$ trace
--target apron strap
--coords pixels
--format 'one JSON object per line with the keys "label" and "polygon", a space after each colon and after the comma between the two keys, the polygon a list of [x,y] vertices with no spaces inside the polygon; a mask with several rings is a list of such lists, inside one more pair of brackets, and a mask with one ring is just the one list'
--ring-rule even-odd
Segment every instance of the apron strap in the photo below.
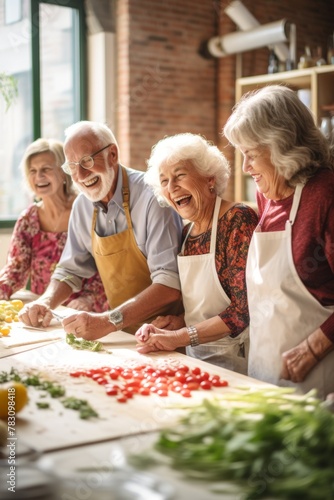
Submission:
{"label": "apron strap", "polygon": [[122,191],[123,207],[127,221],[128,229],[132,229],[132,223],[130,215],[129,203],[129,199],[130,195],[129,191],[128,176],[125,168],[122,165]]}
{"label": "apron strap", "polygon": [[92,234],[94,233],[96,225],[97,212],[97,208],[95,206],[92,219],[92,229],[91,227]]}
{"label": "apron strap", "polygon": [[304,184],[298,183],[296,187],[293,199],[292,207],[291,208],[288,222],[292,225],[294,224],[295,218],[299,207],[301,196],[302,191],[304,186]]}
{"label": "apron strap", "polygon": [[[217,228],[217,222],[220,208],[222,199],[221,198],[217,196],[216,198],[214,212],[212,226],[212,231],[210,245],[210,253],[216,252],[215,251],[216,242]],[[190,233],[193,227],[194,223],[191,223],[184,240],[181,249],[179,256],[184,254],[184,247]]]}

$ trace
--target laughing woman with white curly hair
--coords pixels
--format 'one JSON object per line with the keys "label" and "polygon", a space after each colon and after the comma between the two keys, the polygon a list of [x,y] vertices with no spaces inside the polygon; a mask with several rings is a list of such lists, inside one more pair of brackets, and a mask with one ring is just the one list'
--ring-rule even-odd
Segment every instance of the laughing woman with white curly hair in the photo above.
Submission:
{"label": "laughing woman with white curly hair", "polygon": [[249,242],[257,222],[257,215],[250,207],[222,199],[230,173],[229,165],[224,155],[216,147],[199,135],[187,133],[164,138],[153,147],[146,174],[146,181],[153,189],[160,202],[169,204],[184,220],[191,221],[184,227],[182,248],[178,258],[178,265],[184,309],[184,314],[180,316],[160,316],[151,324],[145,324],[136,333],[136,337],[139,342],[138,350],[142,353],[161,350],[172,350],[186,346],[187,354],[244,374],[247,372],[248,338],[248,324],[249,320],[245,281],[245,268]]}
{"label": "laughing woman with white curly hair", "polygon": [[253,178],[256,186],[260,221],[251,241],[247,262],[246,277],[250,315],[250,338],[249,375],[264,381],[280,385],[291,385],[303,393],[315,388],[321,398],[334,391],[334,158],[333,149],[318,129],[309,110],[299,99],[295,91],[283,86],[268,86],[244,96],[236,106],[224,129],[225,137],[243,153],[243,170]]}

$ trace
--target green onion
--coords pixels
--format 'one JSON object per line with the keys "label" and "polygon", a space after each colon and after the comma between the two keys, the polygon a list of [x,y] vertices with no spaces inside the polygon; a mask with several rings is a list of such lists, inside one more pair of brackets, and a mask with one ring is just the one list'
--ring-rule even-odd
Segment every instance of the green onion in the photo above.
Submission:
{"label": "green onion", "polygon": [[190,407],[177,426],[161,431],[152,451],[162,461],[167,459],[171,466],[189,477],[210,481],[210,488],[214,481],[232,481],[238,484],[245,500],[252,500],[268,497],[290,500],[327,500],[334,497],[334,416],[321,401],[317,400],[313,391],[301,397],[292,394],[292,389],[281,388],[252,391],[248,390],[238,394],[226,394],[223,399],[207,400],[195,407]]}

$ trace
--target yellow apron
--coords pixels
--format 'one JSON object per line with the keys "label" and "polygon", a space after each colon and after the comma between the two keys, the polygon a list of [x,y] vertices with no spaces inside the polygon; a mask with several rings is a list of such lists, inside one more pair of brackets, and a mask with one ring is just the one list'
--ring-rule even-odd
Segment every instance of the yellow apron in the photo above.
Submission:
{"label": "yellow apron", "polygon": [[[97,213],[97,208],[94,212],[92,224],[92,250],[95,261],[102,280],[111,310],[117,307],[121,304],[137,295],[152,284],[150,276],[150,271],[147,264],[147,260],[138,247],[133,231],[129,207],[129,188],[126,170],[122,166],[123,191],[123,206],[126,216],[128,229],[120,233],[103,237],[98,236],[95,230]],[[140,325],[134,325],[123,330],[134,334]]]}

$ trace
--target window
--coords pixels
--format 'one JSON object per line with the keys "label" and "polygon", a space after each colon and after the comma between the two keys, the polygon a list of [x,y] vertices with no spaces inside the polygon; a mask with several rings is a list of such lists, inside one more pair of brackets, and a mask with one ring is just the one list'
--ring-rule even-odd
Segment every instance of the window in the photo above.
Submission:
{"label": "window", "polygon": [[52,137],[60,140],[64,140],[64,130],[68,125],[85,117],[84,66],[84,23],[83,2],[72,0],[54,1],[24,0],[16,1],[0,0],[0,73],[14,76],[18,84],[18,97],[7,110],[5,100],[0,95],[0,162],[2,166],[0,170],[0,223],[2,227],[12,223],[31,200],[23,194],[22,174],[19,169],[19,164],[24,151],[30,142],[40,137]]}

